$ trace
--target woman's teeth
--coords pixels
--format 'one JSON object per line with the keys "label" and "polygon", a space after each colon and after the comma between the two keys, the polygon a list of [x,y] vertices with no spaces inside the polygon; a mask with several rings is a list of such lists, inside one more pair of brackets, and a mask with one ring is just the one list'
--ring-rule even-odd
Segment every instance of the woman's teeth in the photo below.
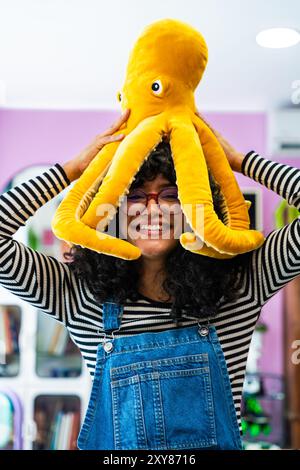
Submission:
{"label": "woman's teeth", "polygon": [[170,230],[171,228],[169,224],[161,224],[163,225],[155,224],[151,225],[145,224],[143,224],[139,226],[139,229],[140,233],[149,234],[147,235],[155,234],[159,234],[166,233],[168,229]]}
{"label": "woman's teeth", "polygon": [[148,230],[155,231],[162,230],[162,226],[160,225],[141,225],[141,229],[144,230]]}

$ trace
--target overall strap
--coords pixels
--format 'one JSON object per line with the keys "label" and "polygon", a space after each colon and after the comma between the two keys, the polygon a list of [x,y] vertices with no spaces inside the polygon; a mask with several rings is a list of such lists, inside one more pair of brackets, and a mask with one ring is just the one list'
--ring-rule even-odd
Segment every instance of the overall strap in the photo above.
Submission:
{"label": "overall strap", "polygon": [[106,334],[110,334],[112,331],[117,330],[120,328],[122,316],[123,314],[123,305],[113,302],[113,298],[109,298],[108,300],[103,303],[103,328]]}

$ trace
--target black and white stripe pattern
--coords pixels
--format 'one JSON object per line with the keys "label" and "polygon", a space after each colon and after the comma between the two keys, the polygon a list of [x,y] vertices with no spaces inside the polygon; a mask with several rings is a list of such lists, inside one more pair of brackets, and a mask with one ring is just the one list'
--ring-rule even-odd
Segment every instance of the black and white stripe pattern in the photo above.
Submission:
{"label": "black and white stripe pattern", "polygon": [[[102,308],[94,299],[85,282],[80,281],[69,268],[67,264],[33,250],[12,238],[14,234],[38,208],[54,197],[71,183],[60,164],[56,164],[41,175],[11,189],[0,197],[0,283],[14,294],[47,313],[67,327],[73,340],[79,347],[92,376],[94,372],[97,346],[103,339]],[[266,238],[265,243],[258,249],[252,252],[250,268],[243,273],[243,284],[238,301],[222,305],[214,322],[224,353],[232,386],[232,391],[238,419],[240,425],[240,404],[248,352],[253,331],[263,305],[277,292],[300,273],[300,223],[298,218],[281,229],[272,231]],[[291,205],[300,210],[300,170],[289,166],[268,160],[252,151],[245,156],[241,172],[280,195]],[[177,327],[170,318],[168,305],[160,302],[151,302],[143,296],[136,303],[129,300],[125,303],[121,328],[114,336],[129,335],[149,331],[160,331]],[[178,326],[187,326],[195,324],[195,319],[189,317],[181,321]]]}

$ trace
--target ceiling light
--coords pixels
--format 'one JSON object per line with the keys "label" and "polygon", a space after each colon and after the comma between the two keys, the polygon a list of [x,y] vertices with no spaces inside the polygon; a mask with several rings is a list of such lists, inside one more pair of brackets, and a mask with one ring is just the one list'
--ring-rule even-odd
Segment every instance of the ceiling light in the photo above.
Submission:
{"label": "ceiling light", "polygon": [[300,34],[297,30],[289,28],[272,28],[270,29],[264,30],[257,34],[256,39],[257,42],[260,46],[270,48],[281,48],[290,47],[300,42]]}

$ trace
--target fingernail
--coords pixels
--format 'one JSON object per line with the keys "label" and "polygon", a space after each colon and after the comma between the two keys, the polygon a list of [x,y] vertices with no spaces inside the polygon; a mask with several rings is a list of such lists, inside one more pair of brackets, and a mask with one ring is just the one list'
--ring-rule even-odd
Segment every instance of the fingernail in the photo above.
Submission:
{"label": "fingernail", "polygon": [[122,138],[126,135],[123,134],[120,134],[119,133],[118,138]]}

